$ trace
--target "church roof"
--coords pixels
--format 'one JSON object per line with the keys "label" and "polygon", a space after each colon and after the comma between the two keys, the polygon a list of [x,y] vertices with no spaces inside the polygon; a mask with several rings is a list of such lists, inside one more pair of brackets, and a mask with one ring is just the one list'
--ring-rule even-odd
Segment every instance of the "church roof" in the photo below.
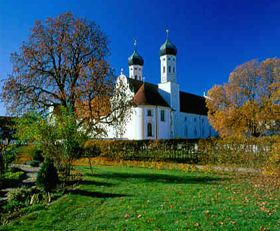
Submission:
{"label": "church roof", "polygon": [[144,82],[138,80],[130,79],[129,77],[129,85],[131,90],[135,92],[135,94],[132,102],[136,104],[137,105],[150,105],[159,106],[170,107],[168,104],[159,93],[156,85]]}
{"label": "church roof", "polygon": [[[133,100],[133,102],[137,105],[150,105],[170,107],[168,104],[159,93],[158,91],[158,87],[157,85],[129,78],[127,78],[128,83],[131,91],[135,93]],[[180,91],[180,111],[182,112],[203,115],[207,115],[207,114],[208,108],[207,110],[205,98],[200,96]]]}
{"label": "church roof", "polygon": [[196,114],[203,115],[207,115],[208,110],[206,106],[206,100],[204,97],[180,91],[180,111],[182,112]]}

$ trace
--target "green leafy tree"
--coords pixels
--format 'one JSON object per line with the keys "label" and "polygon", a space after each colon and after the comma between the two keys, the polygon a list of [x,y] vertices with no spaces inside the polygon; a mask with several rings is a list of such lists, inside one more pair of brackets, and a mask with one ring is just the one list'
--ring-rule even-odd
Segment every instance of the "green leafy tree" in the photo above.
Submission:
{"label": "green leafy tree", "polygon": [[42,150],[45,156],[53,161],[60,172],[62,172],[66,179],[70,176],[70,172],[74,161],[82,156],[83,152],[83,144],[88,138],[83,132],[78,130],[75,118],[69,109],[60,106],[60,113],[51,117],[51,122],[48,115],[43,116],[35,112],[30,112],[16,122],[17,131],[16,136],[20,143],[32,143],[36,145],[38,149]]}

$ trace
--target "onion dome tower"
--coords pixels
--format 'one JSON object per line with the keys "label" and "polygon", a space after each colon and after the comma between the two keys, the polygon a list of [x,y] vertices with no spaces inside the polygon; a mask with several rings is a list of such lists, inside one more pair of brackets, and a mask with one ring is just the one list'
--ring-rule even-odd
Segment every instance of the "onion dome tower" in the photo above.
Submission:
{"label": "onion dome tower", "polygon": [[138,54],[137,49],[137,43],[136,38],[134,42],[135,49],[132,55],[128,58],[129,72],[129,76],[130,78],[142,81],[143,77],[142,76],[142,72],[144,61],[142,57]]}
{"label": "onion dome tower", "polygon": [[172,82],[176,83],[176,61],[177,49],[175,45],[170,42],[168,35],[169,30],[168,29],[166,30],[167,36],[165,43],[160,47],[159,55],[160,53],[161,67],[161,82],[163,83],[168,82]]}

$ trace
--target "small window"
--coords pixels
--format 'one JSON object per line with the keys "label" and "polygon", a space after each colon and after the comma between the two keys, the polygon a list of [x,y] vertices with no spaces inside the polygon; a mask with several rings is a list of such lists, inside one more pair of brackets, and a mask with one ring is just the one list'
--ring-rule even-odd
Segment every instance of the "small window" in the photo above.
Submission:
{"label": "small window", "polygon": [[187,117],[185,117],[185,121],[187,121]]}
{"label": "small window", "polygon": [[163,110],[161,110],[161,121],[165,121],[165,111]]}
{"label": "small window", "polygon": [[202,119],[202,125],[204,123],[204,119]]}
{"label": "small window", "polygon": [[175,67],[173,67],[173,73],[175,73]]}
{"label": "small window", "polygon": [[175,58],[173,58],[173,61],[175,61]]}
{"label": "small window", "polygon": [[163,61],[165,61],[165,58],[163,58]]}
{"label": "small window", "polygon": [[153,128],[151,123],[148,123],[147,126],[147,135],[148,137],[152,137],[153,135]]}
{"label": "small window", "polygon": [[163,66],[163,73],[165,73],[165,66]]}
{"label": "small window", "polygon": [[195,126],[194,132],[194,136],[197,137],[197,128]]}
{"label": "small window", "polygon": [[167,59],[170,60],[170,57]]}
{"label": "small window", "polygon": [[152,116],[152,110],[148,110],[147,112],[147,116]]}
{"label": "small window", "polygon": [[196,122],[196,118],[194,118],[194,122]]}
{"label": "small window", "polygon": [[137,68],[134,68],[134,70],[137,70]]}
{"label": "small window", "polygon": [[168,70],[170,74],[171,70],[171,66],[168,67],[169,70]]}
{"label": "small window", "polygon": [[135,75],[135,79],[137,80],[137,75]]}

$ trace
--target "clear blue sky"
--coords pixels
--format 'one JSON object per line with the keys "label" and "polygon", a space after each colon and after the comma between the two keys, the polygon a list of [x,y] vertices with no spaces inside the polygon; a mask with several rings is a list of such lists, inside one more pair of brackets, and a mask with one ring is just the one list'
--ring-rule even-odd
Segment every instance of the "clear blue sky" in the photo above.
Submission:
{"label": "clear blue sky", "polygon": [[[27,38],[29,29],[33,27],[35,20],[44,20],[48,17],[55,17],[59,14],[69,11],[80,17],[84,17],[90,20],[96,21],[107,35],[110,41],[111,53],[110,60],[118,75],[123,67],[124,73],[128,74],[127,58],[132,54],[134,48],[133,43],[134,36],[138,37],[138,52],[144,59],[144,65],[143,74],[147,82],[157,84],[160,80],[159,48],[166,39],[165,28],[169,27],[169,38],[177,47],[178,51],[177,58],[177,78],[181,90],[200,95],[207,91],[215,84],[227,83],[229,74],[236,66],[255,58],[261,60],[271,57],[277,57],[280,52],[280,0],[274,0],[265,1],[261,0],[248,1],[232,0],[184,0],[180,1],[154,0],[129,1],[121,0],[80,0],[75,1],[71,0],[63,1],[56,0],[32,1],[0,0],[0,80],[5,79],[12,70],[10,59],[10,53],[18,50],[21,45]],[[0,115],[5,115],[4,105],[0,103]]]}

